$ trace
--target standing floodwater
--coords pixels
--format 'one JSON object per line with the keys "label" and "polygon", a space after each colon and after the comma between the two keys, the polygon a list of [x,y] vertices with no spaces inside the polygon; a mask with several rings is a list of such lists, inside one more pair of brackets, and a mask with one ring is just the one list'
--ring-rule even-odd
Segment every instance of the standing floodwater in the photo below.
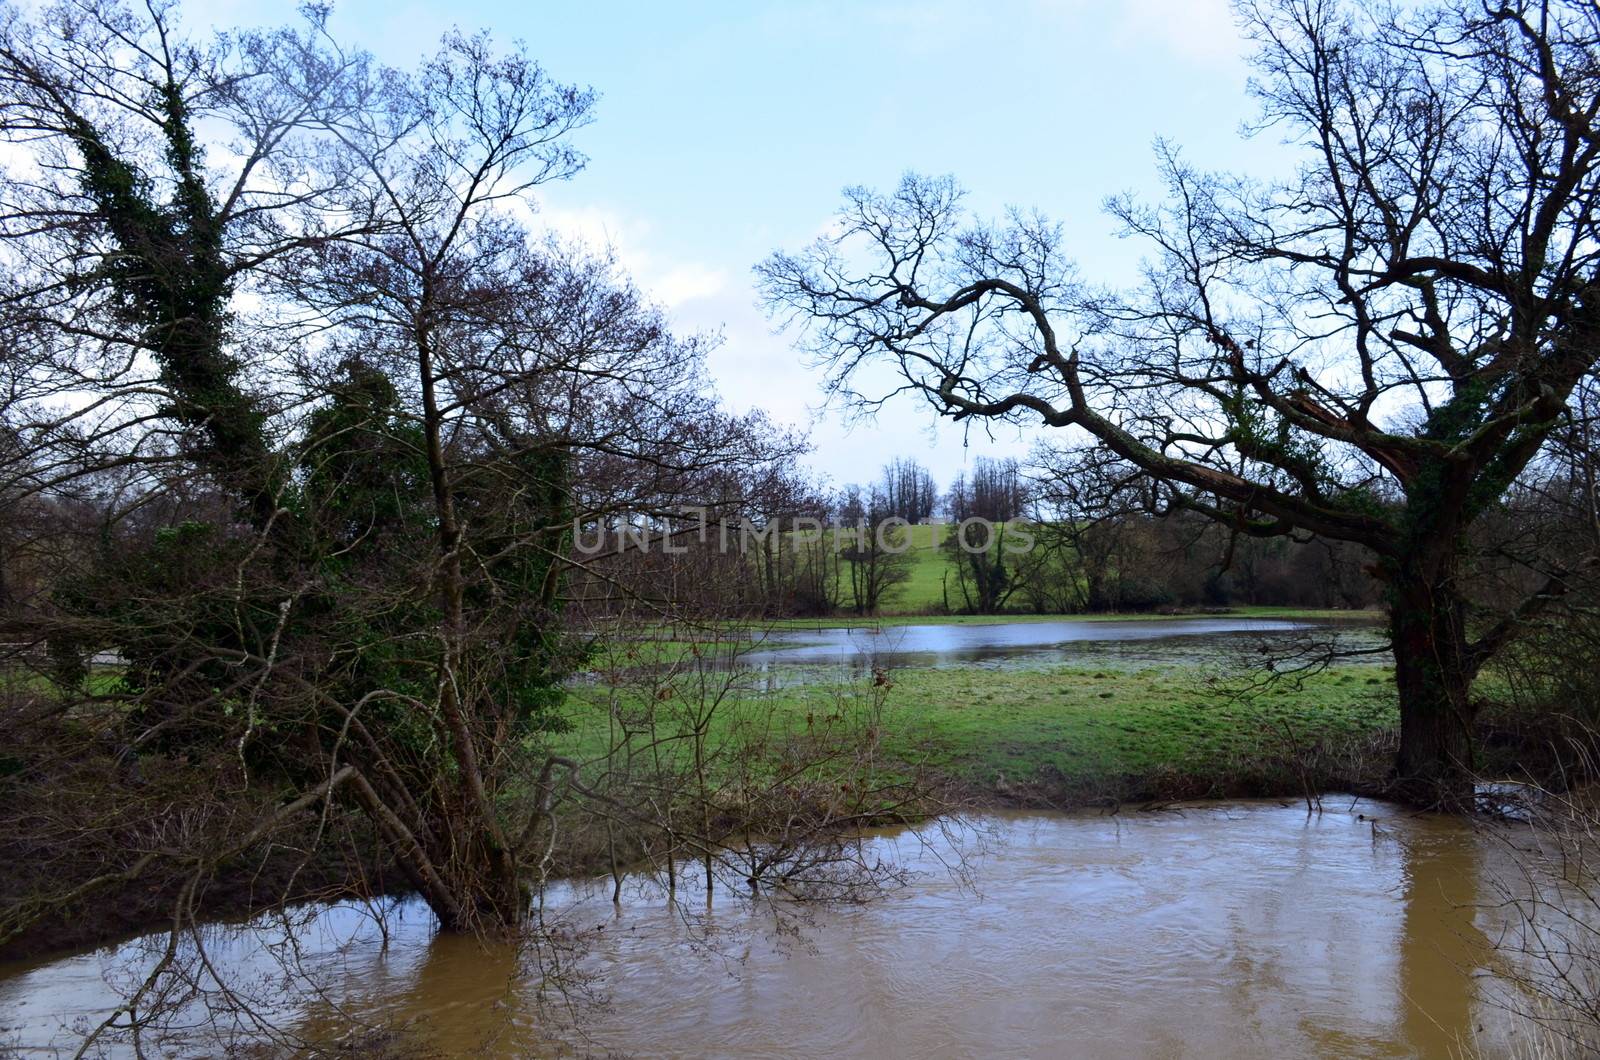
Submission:
{"label": "standing floodwater", "polygon": [[809,629],[780,629],[764,635],[753,649],[738,656],[740,664],[757,668],[884,665],[899,666],[965,666],[977,663],[1075,664],[1174,663],[1220,658],[1231,652],[1249,651],[1258,664],[1264,647],[1282,656],[1329,646],[1367,649],[1381,642],[1381,633],[1366,615],[1342,621],[1277,619],[1223,616],[1130,619],[1055,619],[1000,622],[838,626]]}
{"label": "standing floodwater", "polygon": [[[649,1055],[830,1056],[1445,1056],[1462,1041],[1476,1040],[1488,1055],[1500,1055],[1517,1033],[1514,1022],[1484,1000],[1487,947],[1507,847],[1455,819],[1408,817],[1391,807],[1343,799],[1318,816],[1297,805],[1261,802],[1103,815],[989,814],[953,844],[935,827],[884,834],[873,841],[919,870],[911,884],[867,905],[817,908],[801,935],[773,937],[771,911],[724,900],[708,917],[648,893],[633,893],[620,909],[575,887],[552,896],[558,920],[585,937],[580,969],[612,1004],[582,1014],[580,1051]],[[332,1006],[412,1027],[448,1055],[517,1056],[536,1048],[551,1025],[532,1002],[532,977],[514,981],[514,957],[466,938],[435,938],[420,908],[402,908],[385,952],[369,922],[352,906],[336,906],[300,933],[307,966],[320,970],[330,987],[329,998],[284,1005],[277,1018],[305,1033],[330,1025]],[[128,975],[126,948],[0,971],[0,1021],[24,1048],[68,1044],[73,1022],[103,1011],[111,999],[103,977]],[[273,965],[260,948],[277,936],[229,930],[215,948],[242,978],[269,982]],[[970,856],[970,886],[941,866],[959,848]]]}

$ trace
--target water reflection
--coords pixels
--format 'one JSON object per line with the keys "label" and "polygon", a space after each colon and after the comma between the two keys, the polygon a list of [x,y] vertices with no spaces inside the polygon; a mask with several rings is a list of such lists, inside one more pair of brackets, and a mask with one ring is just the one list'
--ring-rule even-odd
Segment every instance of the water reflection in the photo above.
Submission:
{"label": "water reflection", "polygon": [[[1476,974],[1493,960],[1491,941],[1479,927],[1477,911],[1489,900],[1481,881],[1479,844],[1460,844],[1434,831],[1409,837],[1404,871],[1399,986],[1406,999],[1404,1032],[1406,1040],[1430,1047],[1423,1055],[1447,1055],[1457,1028],[1476,1027],[1471,994],[1451,987],[1465,974]],[[1454,930],[1437,930],[1440,923],[1454,923]],[[1474,911],[1473,915],[1459,915],[1464,910]]]}
{"label": "water reflection", "polygon": [[1381,628],[1366,619],[1334,623],[1260,619],[1184,619],[1013,622],[982,625],[925,625],[775,631],[753,650],[735,656],[736,665],[750,670],[758,686],[770,690],[822,680],[861,677],[876,668],[909,667],[984,669],[1034,668],[1061,665],[1108,669],[1211,664],[1255,668],[1276,660],[1283,666],[1324,656],[1328,651],[1361,652],[1341,660],[1346,663],[1388,664]]}
{"label": "water reflection", "polygon": [[[1058,665],[1112,669],[1157,666],[1218,665],[1236,669],[1295,668],[1338,651],[1340,665],[1388,665],[1391,661],[1384,631],[1370,616],[1357,614],[1346,619],[1306,621],[1240,618],[1177,618],[1093,621],[1079,620],[1018,621],[961,625],[852,626],[817,629],[779,629],[758,633],[753,646],[724,643],[699,658],[698,667],[743,670],[757,688],[768,690],[864,676],[879,668],[1034,669]],[[574,684],[598,684],[606,680],[601,673],[589,672],[575,676]],[[636,672],[648,672],[650,665],[640,665]]]}
{"label": "water reflection", "polygon": [[[1109,816],[986,815],[956,844],[937,831],[883,833],[873,844],[919,871],[913,884],[876,903],[823,909],[799,936],[773,933],[770,910],[723,903],[696,916],[644,887],[616,910],[601,892],[570,885],[549,897],[567,938],[582,938],[585,953],[574,966],[608,994],[610,1006],[583,1013],[578,1050],[657,1056],[919,1056],[1018,1055],[1129,1056],[1441,1056],[1469,1038],[1493,1056],[1510,1034],[1507,1018],[1483,1002],[1471,971],[1481,966],[1493,912],[1476,907],[1505,850],[1456,820],[1408,817],[1393,808],[1344,802],[1322,814],[1266,802]],[[327,996],[285,1003],[283,1013],[305,1034],[325,1034],[338,1010],[408,1025],[449,1055],[510,1056],[553,1050],[554,1013],[533,1003],[541,982],[524,956],[459,938],[435,938],[419,909],[403,908],[387,950],[360,911],[343,905],[325,911],[303,936],[309,966],[321,971]],[[110,1002],[101,973],[130,957],[124,948],[11,970],[0,984],[0,1010],[30,1048],[68,1043],[63,1025]],[[254,968],[249,932],[235,930],[220,954],[242,972]],[[977,847],[969,886],[944,870],[946,862]]]}
{"label": "water reflection", "polygon": [[1026,621],[993,623],[839,627],[808,630],[781,630],[768,637],[777,644],[748,653],[743,660],[751,664],[770,662],[797,664],[844,661],[853,656],[924,657],[940,662],[959,662],[1058,649],[1075,644],[1102,645],[1237,633],[1280,634],[1314,628],[1315,623],[1284,620],[1223,617],[1101,621],[1079,620]]}

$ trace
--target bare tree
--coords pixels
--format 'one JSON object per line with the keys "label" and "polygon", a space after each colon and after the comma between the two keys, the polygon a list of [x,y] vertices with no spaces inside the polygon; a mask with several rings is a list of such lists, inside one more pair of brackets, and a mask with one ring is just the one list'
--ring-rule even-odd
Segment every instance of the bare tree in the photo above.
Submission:
{"label": "bare tree", "polygon": [[1022,591],[1037,601],[1050,601],[1059,611],[1118,611],[1129,604],[1123,582],[1140,565],[1138,523],[1149,514],[1151,490],[1141,489],[1142,477],[1137,470],[1115,461],[1086,473],[1072,452],[1041,452],[1042,472],[1033,486],[1034,532],[1039,559]]}
{"label": "bare tree", "polygon": [[[239,822],[354,806],[447,930],[516,931],[528,913],[529,860],[556,793],[586,789],[570,761],[548,753],[566,678],[581,647],[565,636],[571,526],[607,510],[664,510],[791,447],[721,409],[703,374],[703,342],[678,338],[607,257],[541,237],[529,225],[535,189],[580,168],[570,134],[589,118],[591,93],[553,80],[527,54],[453,32],[416,71],[388,69],[331,41],[314,10],[303,29],[198,40],[183,36],[168,7],[128,8],[112,0],[68,0],[28,15],[7,8],[0,30],[0,130],[17,149],[1,189],[0,250],[10,268],[0,305],[4,342],[0,493],[13,503],[1,532],[28,545],[24,563],[6,558],[5,662],[45,676],[6,702],[5,729],[27,732],[28,764],[5,778],[14,786],[95,775],[106,821],[147,800],[115,783],[116,771],[204,766],[239,792],[190,848],[138,830],[78,880],[47,880],[8,908],[0,933],[168,864],[207,872],[240,835],[268,834]],[[54,813],[26,821],[13,849],[29,849]],[[50,522],[72,532],[46,546]]]}
{"label": "bare tree", "polygon": [[886,504],[892,514],[914,525],[932,518],[938,501],[938,490],[932,476],[925,467],[913,460],[897,458],[883,469],[881,486]]}
{"label": "bare tree", "polygon": [[839,393],[850,396],[859,368],[889,363],[943,415],[1030,420],[1055,429],[1075,427],[1161,485],[1167,499],[1255,537],[1305,532],[1370,548],[1386,586],[1402,718],[1396,789],[1420,802],[1462,804],[1473,753],[1473,678],[1539,610],[1568,587],[1574,556],[1541,570],[1537,586],[1511,607],[1478,613],[1463,588],[1471,535],[1567,417],[1569,397],[1600,356],[1600,246],[1594,233],[1600,178],[1600,16],[1592,4],[1522,0],[1483,8],[1465,1],[1407,14],[1357,0],[1243,2],[1238,13],[1253,42],[1261,125],[1302,152],[1296,175],[1281,184],[1197,173],[1165,144],[1159,149],[1169,200],[1155,209],[1115,198],[1110,209],[1154,251],[1146,286],[1124,295],[1092,290],[1062,256],[1060,228],[1034,215],[1015,213],[1002,225],[970,224],[953,181],[908,177],[892,195],[853,190],[835,232],[801,255],[776,254],[761,269],[772,305],[799,314]]}
{"label": "bare tree", "polygon": [[838,510],[841,527],[836,531],[843,539],[838,552],[847,567],[851,602],[856,615],[875,614],[888,593],[910,577],[910,543],[904,517],[896,513],[884,488],[874,485],[864,490],[857,486],[847,487],[839,501]]}
{"label": "bare tree", "polygon": [[[1004,609],[1015,592],[1026,582],[1032,541],[1018,537],[1010,523],[1023,517],[1028,501],[1021,470],[1016,460],[977,459],[969,474],[958,475],[946,497],[947,513],[954,525],[944,544],[966,610],[992,615]],[[1043,557],[1032,557],[1035,564]]]}

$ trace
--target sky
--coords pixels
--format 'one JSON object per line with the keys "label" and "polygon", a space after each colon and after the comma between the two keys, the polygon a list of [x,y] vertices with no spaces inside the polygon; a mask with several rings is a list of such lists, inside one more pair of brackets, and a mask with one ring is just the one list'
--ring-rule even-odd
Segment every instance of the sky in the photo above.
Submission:
{"label": "sky", "polygon": [[[1282,160],[1281,145],[1239,135],[1255,108],[1247,93],[1246,49],[1225,0],[920,0],[792,0],[548,3],[541,0],[337,0],[329,26],[340,39],[396,64],[412,65],[447,29],[488,29],[502,42],[521,41],[554,78],[592,86],[600,95],[594,123],[575,134],[589,164],[573,181],[541,189],[540,215],[560,231],[610,245],[641,287],[666,308],[677,330],[721,335],[708,365],[725,399],[737,411],[763,406],[778,420],[810,431],[810,465],[835,485],[865,481],[894,456],[916,458],[944,485],[977,456],[1024,455],[1043,427],[965,431],[909,397],[884,409],[873,422],[855,423],[843,410],[821,407],[821,376],[758,306],[751,267],[776,249],[799,249],[824,230],[850,184],[890,189],[906,171],[955,175],[978,214],[994,215],[1009,205],[1040,209],[1062,224],[1084,278],[1113,284],[1135,278],[1142,248],[1118,235],[1100,205],[1112,193],[1159,194],[1152,143],[1165,136],[1200,168],[1241,170]],[[223,26],[266,25],[289,18],[288,5],[254,0],[191,1],[189,14]]]}

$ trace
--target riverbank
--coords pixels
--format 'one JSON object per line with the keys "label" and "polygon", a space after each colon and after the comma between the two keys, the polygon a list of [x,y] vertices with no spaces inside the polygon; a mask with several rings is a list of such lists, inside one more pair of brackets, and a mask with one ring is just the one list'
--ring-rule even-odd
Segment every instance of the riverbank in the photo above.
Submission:
{"label": "riverbank", "polygon": [[[1263,684],[1248,675],[1228,681],[1198,666],[1067,666],[1026,667],[917,667],[896,669],[876,678],[822,679],[741,690],[711,714],[709,739],[716,744],[755,728],[768,740],[775,734],[801,735],[816,718],[857,710],[877,709],[881,753],[900,774],[979,807],[1046,806],[1076,808],[1112,802],[1188,798],[1303,795],[1308,786],[1370,789],[1383,779],[1398,722],[1396,694],[1388,667],[1343,666]],[[600,761],[614,735],[591,693],[575,695],[566,749],[585,761]],[[880,681],[881,705],[868,703],[874,680]]]}
{"label": "riverbank", "polygon": [[[695,681],[680,675],[671,686],[590,684],[572,687],[563,715],[572,728],[553,738],[552,749],[579,759],[591,785],[646,743],[636,738],[633,752],[620,751],[612,707],[635,719],[653,702],[661,720],[651,739],[682,743],[684,719],[693,714],[722,761],[775,760],[831,724],[872,743],[879,777],[925,794],[916,803],[885,805],[881,820],[908,820],[945,811],[1027,807],[1067,810],[1175,800],[1262,797],[1296,800],[1330,789],[1380,796],[1394,750],[1398,718],[1393,676],[1388,666],[1348,664],[1267,682],[1265,670],[1221,667],[1221,650],[1201,637],[1168,638],[1181,661],[1154,664],[1104,651],[1088,664],[983,663],[909,666],[867,672],[777,665],[741,673],[711,671],[696,703]],[[174,882],[165,880],[117,903],[90,903],[32,931],[8,956],[103,941],[161,921]],[[201,898],[209,915],[224,916],[247,913],[275,892],[269,883],[289,869],[303,873],[305,853],[294,835],[286,835],[267,864],[240,865]],[[300,878],[302,897],[328,897],[345,889],[390,894],[403,885],[375,842],[362,842],[371,859],[359,865],[322,854],[313,860],[322,870]],[[608,839],[577,802],[567,802],[552,876],[599,872],[609,863]],[[1482,739],[1488,772],[1550,744],[1549,736],[1489,713]],[[831,766],[823,760],[797,778],[796,799],[828,799]],[[332,827],[365,832],[361,818],[352,815]],[[758,761],[749,776],[764,775]]]}
{"label": "riverbank", "polygon": [[[710,743],[761,739],[768,753],[786,737],[804,738],[810,725],[841,713],[879,711],[861,725],[874,724],[886,779],[915,783],[929,794],[922,806],[898,808],[910,817],[947,808],[1088,807],[1119,802],[1256,795],[1300,798],[1307,785],[1351,789],[1380,779],[1395,721],[1393,682],[1382,667],[1343,667],[1299,682],[1228,697],[1195,666],[1126,666],[1032,668],[924,667],[894,670],[874,707],[872,678],[819,680],[770,690],[745,683],[711,715]],[[272,850],[226,867],[199,898],[208,917],[238,917],[275,902],[292,878],[297,901],[404,892],[404,880],[370,838],[356,845],[368,855],[359,865],[332,848],[315,848],[309,825],[305,835],[289,830]],[[63,951],[129,936],[164,923],[183,879],[158,867],[117,900],[79,903],[34,926],[4,949],[7,958]],[[573,730],[558,737],[557,749],[580,758],[590,779],[607,768],[607,750],[617,735],[607,724],[606,687],[574,688],[564,713]],[[598,872],[607,859],[604,843],[573,820],[551,866],[553,876]],[[31,870],[19,862],[8,886],[0,869],[0,891],[23,893]],[[329,822],[337,832],[366,834],[367,825],[351,813]]]}

